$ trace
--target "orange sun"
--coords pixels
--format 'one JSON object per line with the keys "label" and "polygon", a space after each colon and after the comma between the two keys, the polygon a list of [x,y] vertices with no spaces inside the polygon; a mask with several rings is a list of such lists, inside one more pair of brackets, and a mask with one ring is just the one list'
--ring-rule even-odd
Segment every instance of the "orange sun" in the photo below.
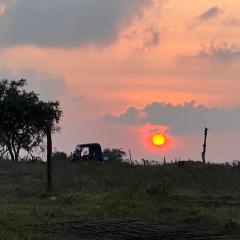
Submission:
{"label": "orange sun", "polygon": [[156,146],[161,146],[165,144],[166,142],[166,137],[162,134],[154,134],[152,137],[152,143]]}

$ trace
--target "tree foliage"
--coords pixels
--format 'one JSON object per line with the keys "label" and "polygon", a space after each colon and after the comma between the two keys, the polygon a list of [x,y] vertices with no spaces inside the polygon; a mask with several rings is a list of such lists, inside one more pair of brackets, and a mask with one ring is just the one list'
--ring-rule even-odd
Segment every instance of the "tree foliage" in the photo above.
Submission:
{"label": "tree foliage", "polygon": [[121,149],[115,148],[109,149],[111,148],[106,148],[108,149],[104,149],[103,154],[104,159],[107,160],[119,161],[123,161],[124,160],[124,156],[126,156],[126,152]]}
{"label": "tree foliage", "polygon": [[11,159],[17,161],[19,160],[20,151],[23,150],[31,154],[33,150],[40,146],[41,143],[46,135],[47,128],[50,127],[52,132],[60,130],[58,124],[62,115],[62,112],[59,105],[59,102],[45,102],[39,99],[38,95],[34,92],[25,90],[26,84],[26,80],[24,79],[10,81],[6,79],[0,81],[0,144],[3,155],[5,154],[9,154]]}
{"label": "tree foliage", "polygon": [[52,159],[54,160],[61,161],[68,160],[68,156],[65,152],[61,152],[57,151],[52,154]]}

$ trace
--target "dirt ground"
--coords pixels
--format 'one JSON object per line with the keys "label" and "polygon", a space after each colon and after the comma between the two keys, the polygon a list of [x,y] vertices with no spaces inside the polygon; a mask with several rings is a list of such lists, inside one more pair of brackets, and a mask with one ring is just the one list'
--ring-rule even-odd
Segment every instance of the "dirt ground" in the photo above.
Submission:
{"label": "dirt ground", "polygon": [[89,239],[120,240],[183,240],[187,239],[198,240],[227,240],[240,239],[236,237],[238,236],[233,236],[229,233],[206,232],[199,229],[193,229],[175,228],[165,225],[150,224],[146,224],[136,221],[115,221],[93,220],[95,221],[85,220],[87,221],[71,222],[58,224],[47,226],[42,226],[42,229],[48,237],[48,239]]}

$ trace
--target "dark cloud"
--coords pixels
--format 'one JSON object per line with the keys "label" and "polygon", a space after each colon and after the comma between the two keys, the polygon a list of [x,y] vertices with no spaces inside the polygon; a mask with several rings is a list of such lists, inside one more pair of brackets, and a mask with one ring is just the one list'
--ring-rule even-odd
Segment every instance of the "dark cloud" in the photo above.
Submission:
{"label": "dark cloud", "polygon": [[63,95],[67,87],[66,81],[65,80],[63,76],[53,76],[47,73],[41,72],[36,71],[31,69],[27,69],[20,72],[14,73],[11,71],[2,69],[1,71],[0,69],[0,78],[2,79],[6,78],[10,80],[14,79],[18,79],[25,78],[27,81],[27,88],[39,94],[41,99],[48,100],[56,100],[61,96]]}
{"label": "dark cloud", "polygon": [[27,0],[9,0],[6,11],[0,22],[1,31],[0,36],[0,41],[2,45],[23,45],[28,44],[44,46],[52,46],[75,47],[87,44],[92,44],[103,45],[111,43],[117,37],[119,30],[123,25],[128,23],[137,13],[139,8],[144,4],[150,3],[152,0],[123,0],[119,1],[105,0],[43,0],[39,1]]}
{"label": "dark cloud", "polygon": [[124,113],[118,116],[110,115],[108,115],[104,117],[104,121],[109,122],[117,123],[128,124],[140,124],[145,122],[146,120],[145,118],[140,115],[140,113],[138,109],[134,107],[129,107]]}
{"label": "dark cloud", "polygon": [[215,60],[223,62],[229,62],[240,59],[240,46],[238,46],[234,44],[227,44],[226,43],[219,45],[211,44],[209,48],[206,48],[204,45],[203,47],[199,52],[197,55],[193,56],[193,58],[208,59]]}
{"label": "dark cloud", "polygon": [[158,46],[160,42],[160,33],[159,31],[154,29],[155,28],[151,28],[147,29],[147,32],[149,36],[149,40],[148,38],[144,43],[144,48],[146,49],[150,49]]}
{"label": "dark cloud", "polygon": [[218,16],[222,11],[218,6],[214,6],[216,7],[212,7],[205,11],[201,14],[195,18],[189,23],[188,24],[188,28],[194,28],[209,20],[214,18]]}
{"label": "dark cloud", "polygon": [[157,103],[157,102],[149,104],[142,109],[138,109],[134,107],[129,108],[126,112],[118,116],[109,115],[104,118],[104,121],[116,123],[129,124],[134,125],[141,124],[145,124],[162,125],[169,126],[169,131],[174,134],[186,134],[193,133],[201,131],[205,127],[209,127],[213,131],[229,131],[240,132],[240,106],[232,109],[220,108],[210,108],[203,106],[198,105],[193,101],[191,102],[187,102],[183,104],[175,105],[164,103]]}
{"label": "dark cloud", "polygon": [[[158,29],[151,26],[146,28],[140,34],[144,36],[142,40],[141,46],[136,48],[134,52],[134,53],[139,54],[140,52],[140,54],[144,52],[155,48],[159,46],[161,38],[162,31]],[[138,32],[132,32],[132,36],[130,35],[129,34],[128,38],[136,37],[136,33]]]}
{"label": "dark cloud", "polygon": [[196,18],[199,19],[200,21],[204,21],[214,17],[218,15],[221,11],[221,10],[218,6],[214,6],[216,7],[213,7],[204,12],[198,17]]}

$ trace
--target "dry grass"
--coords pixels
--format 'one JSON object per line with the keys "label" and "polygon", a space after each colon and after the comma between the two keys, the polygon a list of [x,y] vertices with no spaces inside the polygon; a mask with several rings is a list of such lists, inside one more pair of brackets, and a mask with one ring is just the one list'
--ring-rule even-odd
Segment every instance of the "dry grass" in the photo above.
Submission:
{"label": "dry grass", "polygon": [[45,163],[14,163],[6,161],[0,161],[0,188],[1,194],[0,203],[0,225],[1,239],[43,239],[44,236],[37,226],[44,226],[46,233],[49,226],[54,223],[87,219],[101,219],[108,220],[115,219],[124,220],[137,219],[144,222],[166,223],[172,226],[193,227],[199,227],[203,229],[238,233],[240,226],[240,167],[236,166],[216,165],[198,165],[180,166],[176,165],[150,166],[136,166],[112,161],[103,163],[91,162],[87,164],[62,161],[54,161],[53,167],[54,171],[54,190],[52,194],[55,198],[50,199],[45,192],[46,181],[45,176]]}

